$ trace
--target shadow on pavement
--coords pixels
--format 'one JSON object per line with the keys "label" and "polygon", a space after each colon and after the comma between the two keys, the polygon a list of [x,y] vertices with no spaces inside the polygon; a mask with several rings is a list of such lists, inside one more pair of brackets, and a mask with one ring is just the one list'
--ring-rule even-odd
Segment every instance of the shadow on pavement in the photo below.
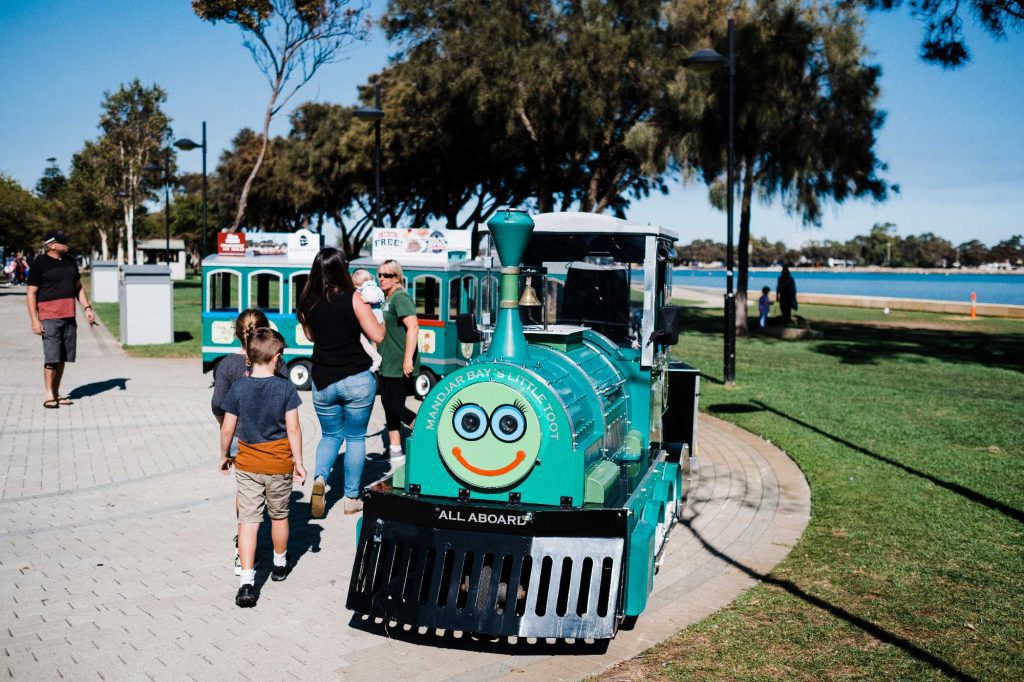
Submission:
{"label": "shadow on pavement", "polygon": [[126,383],[130,378],[116,378],[82,385],[73,389],[67,396],[71,399],[80,399],[86,397],[91,397],[115,389],[122,391],[126,391]]}
{"label": "shadow on pavement", "polygon": [[[292,490],[289,506],[289,538],[287,546],[287,559],[292,568],[289,580],[294,579],[294,570],[307,552],[317,553],[321,550],[320,542],[323,526],[311,517],[311,506],[306,502],[300,502],[303,496],[302,490]],[[273,547],[270,522],[265,518],[258,531],[256,556],[257,560],[256,587],[258,593],[269,579],[271,569],[273,565]]]}

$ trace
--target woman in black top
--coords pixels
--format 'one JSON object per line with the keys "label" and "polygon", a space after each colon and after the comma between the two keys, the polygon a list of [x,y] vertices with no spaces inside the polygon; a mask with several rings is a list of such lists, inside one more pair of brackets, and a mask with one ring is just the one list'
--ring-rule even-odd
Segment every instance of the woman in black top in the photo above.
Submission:
{"label": "woman in black top", "polygon": [[384,340],[384,325],[377,322],[372,310],[355,292],[344,256],[336,248],[324,248],[316,256],[298,305],[298,318],[306,335],[314,344],[312,358],[313,403],[322,429],[322,438],[317,449],[311,505],[313,518],[324,517],[326,484],[343,442],[347,443],[344,461],[344,512],[353,513],[361,511],[362,503],[358,498],[365,457],[365,435],[376,392],[376,380],[370,370],[371,362],[360,341],[360,333],[375,343]]}

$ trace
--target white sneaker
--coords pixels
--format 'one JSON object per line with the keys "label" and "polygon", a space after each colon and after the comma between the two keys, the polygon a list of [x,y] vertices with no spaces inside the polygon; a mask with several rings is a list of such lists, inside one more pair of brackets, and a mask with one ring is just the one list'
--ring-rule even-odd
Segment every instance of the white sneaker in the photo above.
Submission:
{"label": "white sneaker", "polygon": [[389,462],[392,468],[393,469],[404,464],[406,460],[405,452],[398,454],[391,453],[390,455]]}
{"label": "white sneaker", "polygon": [[234,555],[234,574],[237,576],[241,576],[242,569],[237,545],[239,537],[235,536],[234,541],[235,546]]}

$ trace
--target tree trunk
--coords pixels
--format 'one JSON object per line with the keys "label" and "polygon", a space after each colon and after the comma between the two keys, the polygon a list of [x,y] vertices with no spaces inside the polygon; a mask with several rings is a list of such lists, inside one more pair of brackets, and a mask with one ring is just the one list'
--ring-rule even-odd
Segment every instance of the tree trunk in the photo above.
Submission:
{"label": "tree trunk", "polygon": [[[127,262],[130,266],[135,264],[134,234],[133,230],[134,216],[134,206],[127,205],[124,212],[125,228],[124,233],[126,236]],[[119,247],[119,255],[118,260],[121,261],[121,252]]]}
{"label": "tree trunk", "polygon": [[244,184],[240,194],[235,218],[228,232],[237,232],[244,216],[249,192],[265,157],[269,142],[269,127],[274,111],[274,107],[282,85],[282,77],[279,73],[274,86],[271,97],[266,109],[262,134],[262,142],[260,151],[253,168]]}
{"label": "tree trunk", "polygon": [[752,165],[749,159],[744,162],[739,236],[737,254],[738,272],[736,298],[736,317],[735,321],[737,337],[749,335],[748,320],[747,294],[749,278],[749,267],[751,206],[754,183]]}
{"label": "tree trunk", "polygon": [[102,258],[105,262],[109,260],[109,248],[107,230],[99,226],[97,229],[100,237]]}

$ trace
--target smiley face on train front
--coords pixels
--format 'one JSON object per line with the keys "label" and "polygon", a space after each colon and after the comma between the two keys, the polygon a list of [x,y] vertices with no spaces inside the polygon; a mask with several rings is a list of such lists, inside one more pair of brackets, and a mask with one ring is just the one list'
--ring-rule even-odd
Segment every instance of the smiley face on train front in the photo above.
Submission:
{"label": "smiley face on train front", "polygon": [[501,383],[478,383],[466,387],[454,394],[445,408],[443,418],[439,420],[437,440],[440,456],[454,477],[471,486],[486,489],[500,489],[515,485],[529,474],[537,460],[541,443],[540,422],[536,413],[516,390]]}

